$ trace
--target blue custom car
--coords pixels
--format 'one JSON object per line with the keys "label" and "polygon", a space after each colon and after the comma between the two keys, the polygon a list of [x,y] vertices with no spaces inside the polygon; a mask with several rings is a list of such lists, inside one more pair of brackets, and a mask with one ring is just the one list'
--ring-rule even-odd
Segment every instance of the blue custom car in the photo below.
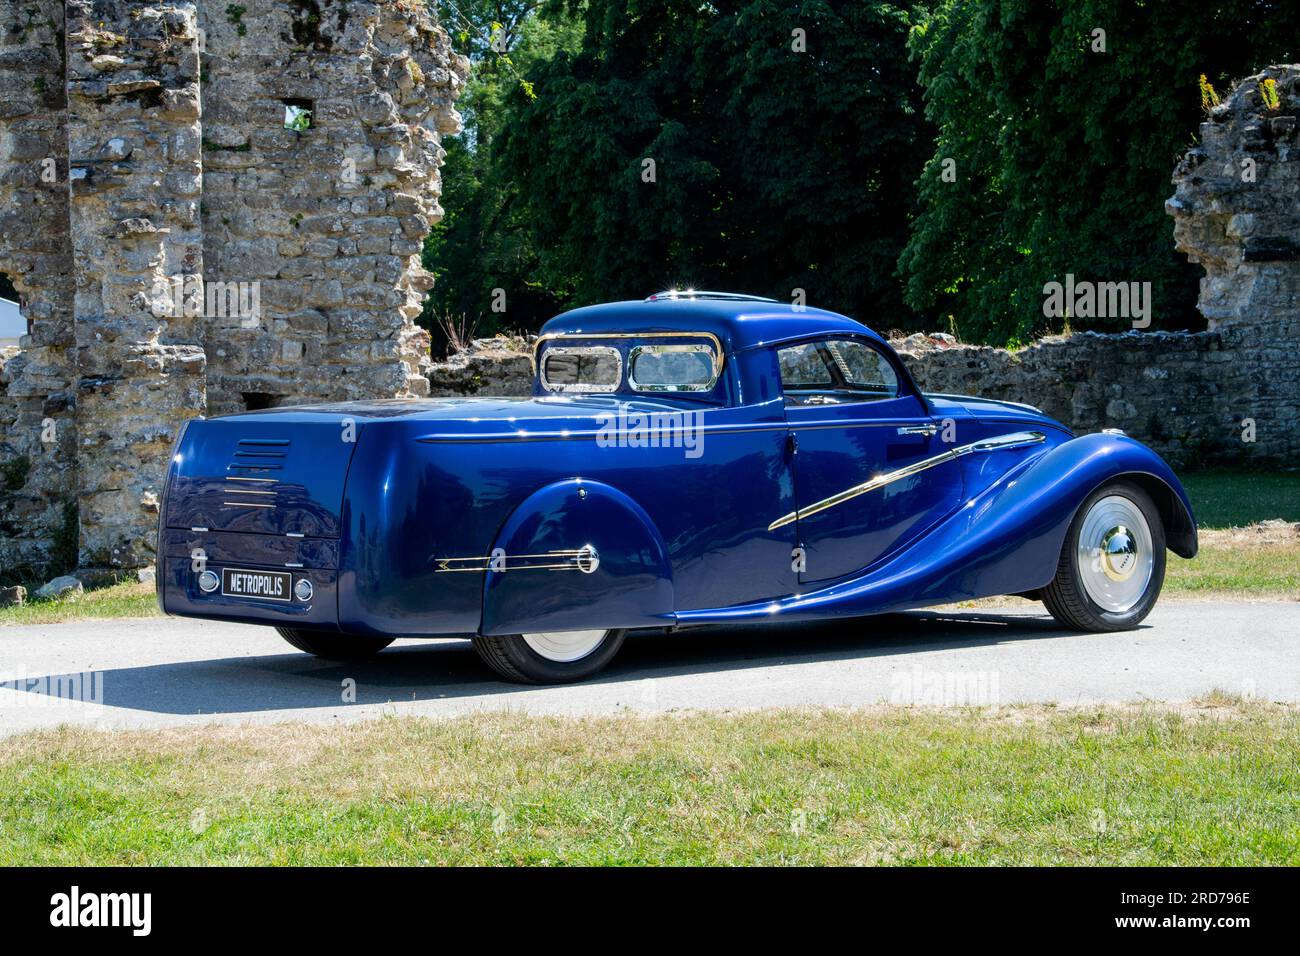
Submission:
{"label": "blue custom car", "polygon": [[1197,530],[1187,496],[1169,467],[1147,447],[1117,432],[1077,436],[1030,405],[921,392],[889,344],[863,325],[838,314],[728,293],[663,293],[646,299],[577,309],[550,320],[537,340],[533,397],[382,401],[273,409],[189,422],[179,437],[167,479],[159,536],[159,601],[164,613],[272,625],[296,648],[330,658],[375,654],[398,636],[470,635],[483,660],[509,680],[557,683],[591,676],[613,657],[628,629],[868,615],[1002,594],[1037,596],[1063,625],[1093,632],[1133,627],[1149,613],[1162,587],[1167,549],[1189,559],[1197,552]]}

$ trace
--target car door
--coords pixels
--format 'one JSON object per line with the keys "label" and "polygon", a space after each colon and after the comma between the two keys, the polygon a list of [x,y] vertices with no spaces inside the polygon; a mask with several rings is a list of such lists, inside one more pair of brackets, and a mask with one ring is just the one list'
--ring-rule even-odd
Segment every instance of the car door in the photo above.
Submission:
{"label": "car door", "polygon": [[797,511],[773,522],[774,528],[794,520],[802,553],[801,585],[823,582],[859,572],[920,534],[959,504],[962,491],[960,462],[947,456],[943,430],[905,374],[870,340],[843,336],[821,338],[776,349],[790,434]]}

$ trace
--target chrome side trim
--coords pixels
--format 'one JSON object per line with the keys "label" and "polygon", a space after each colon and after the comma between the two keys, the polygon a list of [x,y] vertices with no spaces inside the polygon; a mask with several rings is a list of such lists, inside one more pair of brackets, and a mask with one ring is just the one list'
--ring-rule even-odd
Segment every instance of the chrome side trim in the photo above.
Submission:
{"label": "chrome side trim", "polygon": [[[594,428],[581,430],[569,429],[554,431],[521,431],[488,434],[434,433],[416,437],[416,441],[432,443],[477,443],[507,441],[569,441],[616,437],[631,433],[627,430],[613,433]],[[792,431],[894,427],[911,420],[899,418],[863,421],[827,420],[800,422],[784,421],[718,425],[705,423],[699,427],[708,435],[736,434],[775,431],[785,432]],[[1007,424],[1039,425],[1040,423],[1029,421],[1018,422],[1013,420]]]}
{"label": "chrome side trim", "polygon": [[[536,554],[457,557],[435,559],[435,572],[480,572],[492,569],[502,573],[521,570],[580,571],[588,574],[593,573],[600,565],[599,555],[594,546],[588,544],[578,549],[553,551]],[[494,560],[500,563],[498,567],[493,566]]]}
{"label": "chrome side trim", "polygon": [[986,439],[953,448],[940,454],[913,463],[898,469],[878,475],[869,480],[828,497],[779,518],[767,527],[769,532],[794,522],[799,519],[806,518],[872,491],[968,454],[1001,450],[1042,443],[1046,440],[1043,432],[1023,431]]}

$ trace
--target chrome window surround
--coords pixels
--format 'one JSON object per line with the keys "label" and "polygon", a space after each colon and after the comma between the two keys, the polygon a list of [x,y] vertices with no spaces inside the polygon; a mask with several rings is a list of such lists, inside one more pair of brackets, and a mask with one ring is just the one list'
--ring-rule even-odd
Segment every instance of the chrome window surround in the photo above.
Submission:
{"label": "chrome window surround", "polygon": [[584,333],[579,331],[545,333],[539,336],[535,343],[532,358],[534,373],[539,374],[544,345],[547,351],[551,350],[549,343],[568,341],[603,340],[627,341],[632,340],[686,339],[699,339],[706,340],[712,344],[715,380],[720,377],[724,364],[723,344],[720,338],[713,333],[698,331],[638,332],[600,332]]}
{"label": "chrome window surround", "polygon": [[[538,368],[539,379],[545,390],[560,393],[613,393],[619,389],[623,378],[623,362],[621,352],[616,348],[609,346],[565,346],[549,348],[541,358]],[[551,383],[546,376],[546,359],[553,355],[613,355],[616,371],[615,379],[612,385],[606,385],[587,383]]]}
{"label": "chrome window surround", "polygon": [[[716,353],[711,346],[701,343],[690,344],[635,345],[629,352],[628,369],[628,386],[636,391],[647,392],[700,392],[712,390],[719,378],[720,368]],[[665,384],[646,382],[638,382],[635,378],[637,359],[644,351],[654,354],[677,353],[687,353],[706,354],[710,356],[711,375],[707,383]]]}

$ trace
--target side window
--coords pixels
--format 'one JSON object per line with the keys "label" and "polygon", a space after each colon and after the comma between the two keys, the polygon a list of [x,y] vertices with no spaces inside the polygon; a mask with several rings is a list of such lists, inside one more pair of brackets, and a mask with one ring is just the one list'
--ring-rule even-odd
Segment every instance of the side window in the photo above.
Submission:
{"label": "side window", "polygon": [[829,339],[796,345],[778,349],[778,359],[786,403],[792,405],[834,404],[889,399],[897,396],[899,385],[894,369],[882,353],[864,342],[851,339]]}
{"label": "side window", "polygon": [[828,368],[821,356],[819,343],[805,343],[777,350],[783,388],[788,393],[793,389],[832,388],[833,384]]}

